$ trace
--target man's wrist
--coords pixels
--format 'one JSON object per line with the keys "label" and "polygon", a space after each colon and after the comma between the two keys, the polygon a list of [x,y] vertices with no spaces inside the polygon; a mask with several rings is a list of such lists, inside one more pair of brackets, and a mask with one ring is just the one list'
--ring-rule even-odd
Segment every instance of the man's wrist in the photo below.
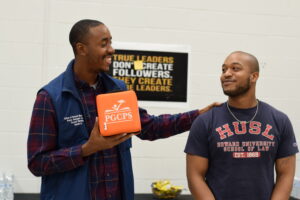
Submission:
{"label": "man's wrist", "polygon": [[81,151],[82,157],[85,157],[91,155],[93,153],[94,153],[90,147],[89,146],[88,142],[84,143],[81,147]]}

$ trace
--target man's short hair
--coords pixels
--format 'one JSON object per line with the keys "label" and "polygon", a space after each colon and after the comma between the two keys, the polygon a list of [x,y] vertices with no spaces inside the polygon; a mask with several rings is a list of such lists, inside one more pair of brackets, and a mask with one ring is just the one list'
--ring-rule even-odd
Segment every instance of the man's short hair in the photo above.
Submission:
{"label": "man's short hair", "polygon": [[89,30],[91,27],[95,27],[103,24],[102,22],[95,20],[87,19],[83,19],[74,24],[72,28],[71,29],[69,36],[69,41],[72,47],[74,53],[76,56],[76,44],[80,42],[83,43],[86,38],[86,36],[89,32]]}
{"label": "man's short hair", "polygon": [[253,55],[249,53],[241,51],[237,51],[230,53],[232,54],[237,53],[246,55],[251,58],[251,62],[252,72],[259,72],[260,68],[259,70],[260,66],[259,68],[259,63],[256,57]]}

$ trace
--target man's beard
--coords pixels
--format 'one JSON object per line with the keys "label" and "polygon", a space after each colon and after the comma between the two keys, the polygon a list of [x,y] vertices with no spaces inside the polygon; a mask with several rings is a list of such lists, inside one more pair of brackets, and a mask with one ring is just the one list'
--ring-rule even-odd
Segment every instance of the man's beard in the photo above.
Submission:
{"label": "man's beard", "polygon": [[247,93],[250,88],[250,76],[247,81],[244,85],[239,85],[235,90],[225,91],[223,87],[223,93],[228,96],[231,97],[235,97],[240,96],[246,93]]}

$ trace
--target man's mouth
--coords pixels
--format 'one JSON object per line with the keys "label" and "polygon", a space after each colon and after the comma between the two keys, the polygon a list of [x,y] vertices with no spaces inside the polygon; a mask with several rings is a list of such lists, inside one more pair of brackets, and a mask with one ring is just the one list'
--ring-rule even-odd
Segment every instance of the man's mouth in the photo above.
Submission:
{"label": "man's mouth", "polygon": [[106,62],[109,66],[112,62],[112,56],[106,56],[105,59]]}
{"label": "man's mouth", "polygon": [[223,81],[222,82],[222,83],[224,86],[229,85],[235,82],[234,80],[225,80]]}

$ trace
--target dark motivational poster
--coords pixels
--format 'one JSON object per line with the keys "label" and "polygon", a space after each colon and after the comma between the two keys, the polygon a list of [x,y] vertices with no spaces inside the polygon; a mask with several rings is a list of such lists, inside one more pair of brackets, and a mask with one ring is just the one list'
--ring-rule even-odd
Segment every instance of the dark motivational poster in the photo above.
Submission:
{"label": "dark motivational poster", "polygon": [[127,50],[116,49],[110,69],[109,74],[115,78],[122,80],[126,83],[128,89],[136,92],[139,100],[148,101],[164,101],[183,102],[187,102],[187,87],[188,65],[188,53],[168,52],[151,51]]}

